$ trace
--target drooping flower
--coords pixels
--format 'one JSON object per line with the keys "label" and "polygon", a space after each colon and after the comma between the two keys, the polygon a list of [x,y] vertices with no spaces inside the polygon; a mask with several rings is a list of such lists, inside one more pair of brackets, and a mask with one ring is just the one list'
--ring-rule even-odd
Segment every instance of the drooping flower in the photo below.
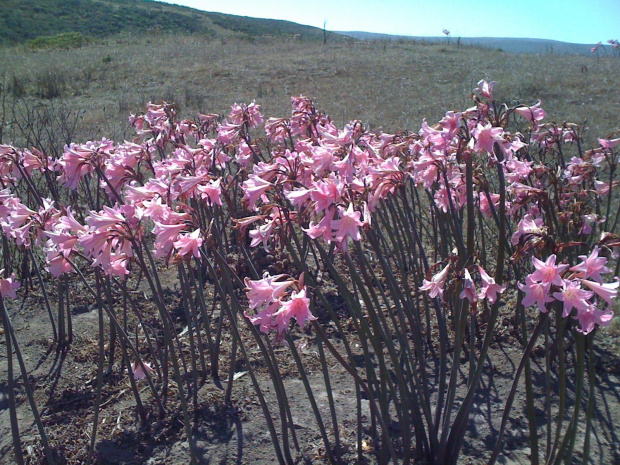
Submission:
{"label": "drooping flower", "polygon": [[483,286],[478,294],[478,299],[487,299],[492,304],[496,302],[497,296],[505,291],[506,287],[505,285],[501,286],[495,282],[494,278],[490,277],[482,267],[478,265],[478,269],[483,283]]}
{"label": "drooping flower", "polygon": [[532,106],[520,106],[514,109],[514,112],[527,119],[531,122],[535,124],[540,121],[546,116],[546,112],[540,107],[542,101],[538,100],[536,104]]}
{"label": "drooping flower", "polygon": [[[14,299],[17,298],[16,290],[20,288],[21,284],[17,281],[15,281],[15,275],[13,272],[8,278],[0,278],[0,293],[3,298],[10,298]],[[4,269],[0,269],[0,275],[4,276]]]}
{"label": "drooping flower", "polygon": [[273,184],[254,174],[250,174],[247,180],[243,182],[244,196],[244,201],[247,202],[249,210],[254,210],[256,207],[256,203],[265,193]]}
{"label": "drooping flower", "polygon": [[151,373],[155,370],[147,363],[143,361],[138,360],[134,360],[131,366],[132,373],[135,380],[141,380],[146,378],[146,373]]}
{"label": "drooping flower", "polygon": [[298,292],[293,291],[289,300],[282,302],[278,311],[274,313],[278,333],[283,334],[288,326],[292,318],[295,318],[300,327],[304,327],[306,321],[317,320],[312,314],[309,307],[309,300],[306,296],[306,291],[304,287]]}
{"label": "drooping flower", "polygon": [[497,142],[504,142],[503,132],[503,128],[499,127],[492,127],[490,123],[483,125],[479,123],[472,132],[475,139],[473,147],[477,152],[485,151],[490,154],[494,154],[494,144]]}
{"label": "drooping flower", "polygon": [[613,310],[604,311],[599,309],[594,305],[589,305],[586,310],[577,312],[579,313],[573,317],[579,321],[580,327],[576,329],[584,334],[588,334],[595,329],[596,325],[603,326],[609,325],[614,315]]}
{"label": "drooping flower", "polygon": [[462,299],[468,299],[471,304],[477,302],[478,297],[476,293],[476,289],[472,278],[467,268],[464,268],[463,288],[459,296]]}
{"label": "drooping flower", "polygon": [[350,203],[347,209],[339,208],[340,218],[331,222],[331,226],[335,232],[335,238],[340,244],[343,251],[347,251],[346,243],[349,237],[355,241],[359,241],[361,237],[359,229],[363,224],[361,220],[361,212],[353,209],[353,203]]}
{"label": "drooping flower", "polygon": [[620,282],[616,276],[615,282],[609,283],[602,283],[590,281],[585,279],[581,279],[581,283],[589,288],[606,302],[610,306],[612,306],[612,300],[616,298],[618,293],[617,288],[620,286]]}
{"label": "drooping flower", "polygon": [[443,301],[443,296],[444,288],[450,266],[449,263],[439,272],[432,277],[430,281],[425,279],[423,280],[423,284],[420,288],[420,290],[428,291],[430,297],[433,298],[439,297]]}
{"label": "drooping flower", "polygon": [[493,88],[495,84],[495,81],[487,82],[486,80],[482,80],[478,82],[477,87],[474,91],[479,92],[482,96],[487,98],[492,101],[494,99],[493,96]]}
{"label": "drooping flower", "polygon": [[543,226],[543,218],[533,218],[530,214],[526,214],[520,221],[518,225],[518,230],[512,235],[511,240],[511,244],[516,247],[521,241],[523,236],[525,236],[524,242],[527,241],[528,236],[535,235],[542,235],[545,230]]}

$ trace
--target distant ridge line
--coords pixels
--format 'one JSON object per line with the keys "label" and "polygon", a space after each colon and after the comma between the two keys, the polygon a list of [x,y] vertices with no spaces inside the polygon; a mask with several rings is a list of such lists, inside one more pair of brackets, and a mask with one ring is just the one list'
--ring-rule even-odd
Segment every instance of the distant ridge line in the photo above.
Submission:
{"label": "distant ridge line", "polygon": [[339,34],[361,40],[414,40],[424,42],[455,45],[460,41],[460,45],[475,46],[496,49],[511,53],[544,54],[550,54],[591,55],[590,51],[594,44],[578,44],[546,39],[524,38],[503,38],[483,37],[465,38],[440,36],[434,37],[395,35],[379,33],[373,33],[358,31],[335,31]]}

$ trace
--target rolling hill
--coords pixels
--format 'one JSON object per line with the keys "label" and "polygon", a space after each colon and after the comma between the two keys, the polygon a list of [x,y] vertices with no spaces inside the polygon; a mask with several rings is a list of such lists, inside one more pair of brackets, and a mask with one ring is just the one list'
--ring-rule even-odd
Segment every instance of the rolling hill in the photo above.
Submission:
{"label": "rolling hill", "polygon": [[[79,33],[84,36],[104,37],[123,32],[167,31],[181,33],[197,33],[215,36],[238,36],[250,38],[261,36],[297,36],[303,40],[323,40],[323,30],[286,21],[253,18],[207,12],[181,6],[146,0],[3,0],[0,4],[0,44],[17,44],[43,36],[52,36],[63,33]],[[330,33],[331,39],[343,39],[339,34]]]}

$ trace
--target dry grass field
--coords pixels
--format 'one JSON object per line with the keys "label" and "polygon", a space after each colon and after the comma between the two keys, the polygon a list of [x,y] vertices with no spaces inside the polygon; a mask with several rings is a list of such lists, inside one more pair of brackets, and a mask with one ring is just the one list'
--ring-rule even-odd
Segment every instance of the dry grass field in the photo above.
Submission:
{"label": "dry grass field", "polygon": [[78,49],[33,51],[18,47],[0,50],[0,75],[4,80],[3,142],[24,143],[21,131],[33,109],[39,105],[52,106],[56,113],[78,112],[79,118],[73,135],[76,142],[105,137],[118,140],[132,135],[126,124],[129,113],[140,112],[148,101],[175,101],[184,117],[193,118],[197,112],[226,114],[234,102],[258,101],[267,116],[283,117],[290,113],[290,96],[302,94],[309,96],[340,125],[354,119],[362,120],[372,130],[394,131],[403,130],[417,131],[423,119],[434,122],[448,110],[466,108],[470,102],[468,95],[480,79],[497,80],[496,95],[499,101],[533,103],[540,97],[550,120],[580,123],[587,119],[586,140],[591,142],[617,128],[620,95],[617,91],[620,60],[613,57],[602,58],[552,55],[516,55],[489,49],[409,42],[364,42],[322,43],[262,38],[254,41],[160,34],[134,36],[126,35],[104,40]]}

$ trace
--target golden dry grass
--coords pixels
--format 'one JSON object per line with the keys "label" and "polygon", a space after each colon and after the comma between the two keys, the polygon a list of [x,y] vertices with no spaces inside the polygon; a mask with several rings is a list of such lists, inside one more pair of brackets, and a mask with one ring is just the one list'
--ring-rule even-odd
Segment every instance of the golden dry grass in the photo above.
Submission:
{"label": "golden dry grass", "polygon": [[[468,95],[480,79],[496,80],[496,98],[509,103],[533,103],[540,97],[551,121],[589,122],[586,137],[590,143],[619,127],[620,94],[617,90],[620,60],[612,57],[597,59],[593,57],[548,55],[516,55],[488,49],[408,42],[355,42],[326,44],[262,39],[253,43],[237,39],[212,39],[200,36],[147,35],[137,36],[125,35],[74,50],[28,51],[20,47],[0,50],[0,76],[5,75],[5,84],[18,83],[26,97],[31,99],[41,94],[39,87],[49,79],[59,81],[61,99],[71,108],[83,111],[75,140],[133,137],[126,124],[128,113],[141,111],[149,100],[174,101],[180,106],[182,116],[193,117],[196,112],[228,113],[231,103],[256,99],[262,106],[266,116],[287,116],[290,111],[290,95],[308,95],[340,125],[352,119],[360,119],[371,129],[389,132],[403,129],[417,131],[424,117],[433,123],[449,109],[463,109],[470,105]],[[16,128],[9,125],[4,131],[4,142],[20,142]]]}

